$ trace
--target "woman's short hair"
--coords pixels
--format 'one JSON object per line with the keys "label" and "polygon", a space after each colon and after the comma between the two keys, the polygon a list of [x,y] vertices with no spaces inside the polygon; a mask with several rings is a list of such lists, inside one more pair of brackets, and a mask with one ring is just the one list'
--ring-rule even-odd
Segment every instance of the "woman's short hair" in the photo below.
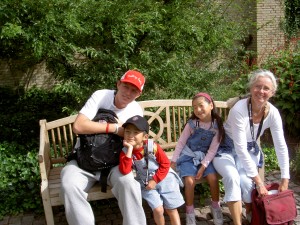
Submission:
{"label": "woman's short hair", "polygon": [[277,84],[276,79],[274,75],[271,71],[263,69],[258,69],[258,70],[251,72],[249,76],[248,88],[250,89],[253,85],[258,79],[260,77],[268,77],[271,81],[273,85],[273,93],[275,93],[277,89]]}

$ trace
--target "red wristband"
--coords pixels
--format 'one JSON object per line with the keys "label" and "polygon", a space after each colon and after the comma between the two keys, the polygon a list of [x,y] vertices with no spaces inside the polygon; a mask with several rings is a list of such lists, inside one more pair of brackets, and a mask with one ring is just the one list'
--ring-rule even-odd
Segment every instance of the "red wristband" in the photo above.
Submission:
{"label": "red wristband", "polygon": [[106,128],[106,133],[108,133],[109,127],[109,123],[107,123]]}

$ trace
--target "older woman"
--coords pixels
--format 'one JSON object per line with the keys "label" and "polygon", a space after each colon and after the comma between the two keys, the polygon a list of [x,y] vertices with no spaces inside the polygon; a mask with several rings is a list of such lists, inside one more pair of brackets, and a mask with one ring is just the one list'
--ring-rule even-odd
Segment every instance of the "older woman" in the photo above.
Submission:
{"label": "older woman", "polygon": [[225,142],[219,147],[218,156],[214,158],[213,163],[214,167],[222,177],[222,181],[224,185],[225,191],[224,201],[227,202],[231,215],[235,225],[241,225],[242,217],[242,200],[245,204],[247,220],[251,221],[251,192],[256,187],[260,195],[267,195],[268,193],[258,173],[258,168],[263,164],[263,154],[256,141],[264,132],[268,128],[270,128],[275,149],[281,172],[281,182],[279,187],[279,191],[287,190],[290,176],[289,171],[289,159],[287,146],[284,137],[281,117],[278,110],[268,100],[275,94],[277,87],[275,76],[270,71],[264,70],[257,70],[250,74],[248,87],[249,85],[250,97],[239,100],[231,109],[224,127],[226,132]]}

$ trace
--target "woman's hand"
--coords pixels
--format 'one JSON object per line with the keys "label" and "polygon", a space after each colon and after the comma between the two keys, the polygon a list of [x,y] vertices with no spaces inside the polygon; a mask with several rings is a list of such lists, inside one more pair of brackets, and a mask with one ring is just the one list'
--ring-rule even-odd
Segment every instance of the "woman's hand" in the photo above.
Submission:
{"label": "woman's hand", "polygon": [[264,196],[268,195],[268,191],[263,183],[260,183],[263,185],[258,185],[256,188],[257,191],[259,196]]}
{"label": "woman's hand", "polygon": [[288,188],[289,179],[285,178],[283,178],[282,177],[281,182],[278,189],[279,192],[289,189]]}
{"label": "woman's hand", "polygon": [[258,175],[254,177],[253,176],[253,181],[254,181],[256,185],[256,189],[259,195],[259,196],[263,196],[268,195],[268,190],[266,188],[259,175]]}

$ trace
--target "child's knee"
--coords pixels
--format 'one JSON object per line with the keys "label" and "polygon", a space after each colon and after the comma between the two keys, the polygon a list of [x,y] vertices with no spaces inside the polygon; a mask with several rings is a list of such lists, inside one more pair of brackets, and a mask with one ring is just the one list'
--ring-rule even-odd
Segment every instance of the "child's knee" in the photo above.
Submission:
{"label": "child's knee", "polygon": [[159,207],[153,209],[153,213],[157,215],[158,216],[163,216],[164,214],[164,210],[163,206],[159,206]]}
{"label": "child's knee", "polygon": [[219,181],[218,176],[216,173],[211,173],[206,176],[206,180],[207,180],[209,184],[218,184],[218,179]]}

